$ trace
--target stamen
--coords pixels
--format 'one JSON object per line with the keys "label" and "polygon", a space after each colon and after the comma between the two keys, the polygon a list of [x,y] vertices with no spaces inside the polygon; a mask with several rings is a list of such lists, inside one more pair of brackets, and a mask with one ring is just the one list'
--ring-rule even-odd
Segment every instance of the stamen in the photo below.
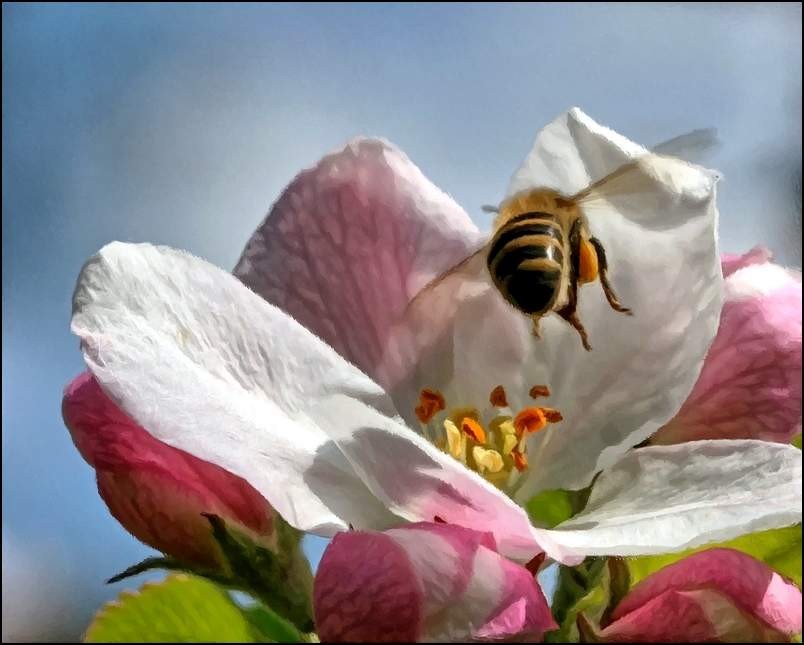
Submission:
{"label": "stamen", "polygon": [[[424,425],[423,432],[432,443],[498,488],[505,490],[516,482],[518,474],[528,468],[527,450],[530,434],[541,431],[550,423],[558,423],[563,417],[558,409],[539,406],[526,407],[512,418],[506,391],[502,385],[498,385],[490,392],[489,401],[498,411],[492,413],[493,418],[482,417],[477,407],[450,407],[446,414],[439,415],[446,407],[445,397],[437,390],[427,388],[420,390],[419,403],[415,410],[417,416]],[[528,393],[533,398],[551,395],[548,387],[535,384]],[[437,423],[431,423],[437,414],[439,419]],[[533,564],[537,569],[539,563],[534,558]],[[438,430],[439,425],[444,428],[443,433]]]}
{"label": "stamen", "polygon": [[492,406],[503,408],[508,406],[506,394],[504,389],[502,385],[497,385],[492,391],[490,395],[490,402]]}
{"label": "stamen", "polygon": [[466,416],[462,421],[461,426],[461,430],[479,444],[485,444],[486,440],[485,432],[481,425],[476,420]]}
{"label": "stamen", "polygon": [[563,417],[559,411],[553,408],[548,408],[544,407],[540,409],[542,410],[546,418],[549,423],[556,423],[562,421]]}
{"label": "stamen", "polygon": [[526,434],[537,432],[543,429],[547,424],[547,419],[542,409],[538,407],[527,407],[517,414],[514,420],[514,425],[517,433],[520,437]]}
{"label": "stamen", "polygon": [[466,441],[461,432],[453,422],[448,419],[444,421],[444,426],[447,438],[447,448],[449,453],[452,457],[465,463],[465,455]]}
{"label": "stamen", "polygon": [[473,449],[472,454],[478,466],[479,471],[481,475],[487,470],[491,473],[496,473],[502,470],[504,464],[502,457],[496,450],[487,450],[477,445]]}
{"label": "stamen", "polygon": [[463,407],[453,408],[449,410],[449,419],[459,428],[466,417],[478,422],[480,421],[480,415],[477,408],[467,406]]}
{"label": "stamen", "polygon": [[502,448],[503,454],[508,455],[513,451],[517,444],[518,440],[515,434],[505,434],[503,440],[503,446]]}
{"label": "stamen", "polygon": [[443,395],[438,391],[427,388],[421,390],[419,398],[419,404],[415,409],[415,413],[420,422],[428,424],[437,413],[445,409],[446,405]]}

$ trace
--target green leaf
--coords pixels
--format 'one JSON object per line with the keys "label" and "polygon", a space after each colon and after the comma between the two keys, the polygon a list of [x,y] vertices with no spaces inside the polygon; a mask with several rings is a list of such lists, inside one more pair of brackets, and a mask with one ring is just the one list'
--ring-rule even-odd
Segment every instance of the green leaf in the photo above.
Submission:
{"label": "green leaf", "polygon": [[261,605],[243,608],[244,614],[253,627],[256,638],[261,642],[298,643],[307,642],[306,638],[288,621],[284,619],[269,608]]}
{"label": "green leaf", "polygon": [[98,613],[85,634],[84,642],[256,642],[252,627],[225,591],[205,579],[184,574],[173,574],[160,583],[146,583],[138,592],[124,591],[116,600],[105,605]]}
{"label": "green leaf", "polygon": [[800,525],[763,531],[741,536],[728,542],[708,545],[678,553],[655,556],[648,556],[628,559],[632,584],[635,584],[649,575],[662,568],[694,553],[717,547],[727,547],[741,551],[762,561],[782,575],[793,581],[800,587],[802,583],[802,529]]}
{"label": "green leaf", "polygon": [[802,435],[801,433],[794,437],[792,441],[792,445],[793,445],[799,449],[802,449]]}

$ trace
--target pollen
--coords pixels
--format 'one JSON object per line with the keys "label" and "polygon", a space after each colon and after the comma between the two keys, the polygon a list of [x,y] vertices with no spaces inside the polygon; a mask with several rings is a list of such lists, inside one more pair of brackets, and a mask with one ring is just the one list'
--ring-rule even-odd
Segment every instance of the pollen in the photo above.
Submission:
{"label": "pollen", "polygon": [[502,385],[497,385],[492,391],[490,395],[490,401],[491,405],[495,407],[502,408],[508,407],[508,404],[506,395],[505,390]]}
{"label": "pollen", "polygon": [[[501,384],[491,391],[488,401],[496,410],[490,412],[491,418],[485,418],[476,406],[447,407],[445,397],[437,390],[426,388],[421,390],[415,413],[423,425],[423,434],[438,448],[480,475],[493,485],[505,491],[515,485],[522,472],[528,469],[528,436],[543,429],[550,423],[557,423],[563,419],[560,411],[554,408],[535,406],[526,407],[513,416],[508,412],[510,404],[505,390]],[[533,398],[540,396],[549,396],[549,389],[545,386],[534,386],[528,394]],[[487,403],[483,409],[489,410]]]}
{"label": "pollen", "polygon": [[579,270],[578,281],[581,283],[587,283],[592,282],[597,279],[599,270],[598,263],[598,257],[597,252],[592,243],[587,240],[581,240],[579,247],[580,251],[579,256]]}
{"label": "pollen", "polygon": [[419,404],[415,409],[415,413],[420,422],[425,423],[429,423],[437,413],[445,409],[446,405],[444,397],[441,393],[436,390],[426,388],[421,390],[419,398]]}

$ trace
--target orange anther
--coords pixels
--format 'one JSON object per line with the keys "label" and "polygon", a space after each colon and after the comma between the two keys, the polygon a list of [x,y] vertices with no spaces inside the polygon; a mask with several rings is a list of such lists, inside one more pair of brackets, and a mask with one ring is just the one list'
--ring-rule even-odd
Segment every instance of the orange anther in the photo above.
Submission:
{"label": "orange anther", "polygon": [[518,436],[522,436],[527,433],[533,433],[542,430],[547,424],[547,418],[542,408],[536,407],[527,407],[517,414],[514,420],[514,426]]}
{"label": "orange anther", "polygon": [[465,417],[462,421],[461,426],[461,430],[467,435],[479,444],[485,444],[486,439],[485,432],[481,425],[475,420],[469,417]]}
{"label": "orange anther", "polygon": [[511,453],[513,457],[515,468],[520,472],[524,471],[528,466],[527,458],[525,454],[516,450]]}
{"label": "orange anther", "polygon": [[555,409],[543,407],[542,410],[546,418],[549,423],[556,423],[562,421],[563,417],[559,411]]}
{"label": "orange anther", "polygon": [[550,392],[549,388],[545,385],[535,385],[530,389],[529,394],[531,398],[546,397],[550,396]]}
{"label": "orange anther", "polygon": [[492,406],[499,407],[508,407],[507,397],[504,389],[502,385],[497,385],[492,391],[490,395],[490,402]]}
{"label": "orange anther", "polygon": [[426,388],[420,391],[419,404],[415,409],[416,417],[423,423],[427,423],[440,411],[444,410],[446,406],[444,397],[439,391]]}

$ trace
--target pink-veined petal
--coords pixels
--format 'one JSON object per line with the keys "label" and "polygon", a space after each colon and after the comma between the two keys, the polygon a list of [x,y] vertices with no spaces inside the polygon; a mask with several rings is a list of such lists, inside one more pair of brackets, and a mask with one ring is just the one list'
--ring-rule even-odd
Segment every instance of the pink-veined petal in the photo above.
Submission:
{"label": "pink-veined petal", "polygon": [[500,556],[490,535],[447,524],[418,523],[380,533],[351,532],[338,534],[325,553],[317,572],[314,595],[317,629],[324,642],[396,642],[409,641],[461,642],[468,640],[541,639],[544,632],[556,628],[544,595],[530,572]]}
{"label": "pink-veined petal", "polygon": [[723,253],[721,256],[721,265],[724,278],[728,278],[734,272],[745,267],[757,264],[762,264],[770,262],[772,258],[772,254],[770,250],[762,246],[757,246],[742,254]]}
{"label": "pink-veined petal", "polygon": [[743,611],[758,619],[779,632],[790,635],[800,632],[802,628],[802,596],[800,590],[762,562],[739,551],[723,548],[716,548],[693,554],[658,571],[635,586],[614,610],[611,620],[616,621],[668,591],[690,591],[700,589],[711,589],[722,594]]}
{"label": "pink-veined petal", "polygon": [[764,250],[755,249],[739,259],[724,261],[724,273],[728,264],[732,265],[725,283],[727,297],[723,307],[718,334],[708,353],[695,387],[677,415],[651,438],[653,444],[667,444],[699,439],[750,438],[787,443],[801,429],[802,363],[802,280],[783,268],[766,262]]}
{"label": "pink-veined petal", "polygon": [[233,273],[254,291],[295,318],[384,387],[399,366],[392,363],[380,365],[390,332],[412,297],[420,287],[478,245],[478,231],[465,212],[449,196],[434,186],[402,152],[384,140],[358,138],[299,174],[285,190],[247,244]]}
{"label": "pink-veined petal", "polygon": [[728,596],[716,590],[707,588],[693,589],[686,590],[670,589],[658,595],[596,634],[597,642],[626,643],[700,643],[721,642],[730,643],[783,642],[787,639],[786,635],[769,627],[735,605]]}
{"label": "pink-veined petal", "polygon": [[146,544],[185,562],[210,566],[219,565],[219,552],[203,513],[216,514],[227,522],[247,531],[266,546],[273,547],[273,511],[265,499],[245,481],[219,467],[159,441],[142,429],[120,410],[103,392],[90,374],[86,372],[73,379],[65,390],[62,407],[65,422],[79,451],[96,472],[99,492],[115,518],[131,533]]}

